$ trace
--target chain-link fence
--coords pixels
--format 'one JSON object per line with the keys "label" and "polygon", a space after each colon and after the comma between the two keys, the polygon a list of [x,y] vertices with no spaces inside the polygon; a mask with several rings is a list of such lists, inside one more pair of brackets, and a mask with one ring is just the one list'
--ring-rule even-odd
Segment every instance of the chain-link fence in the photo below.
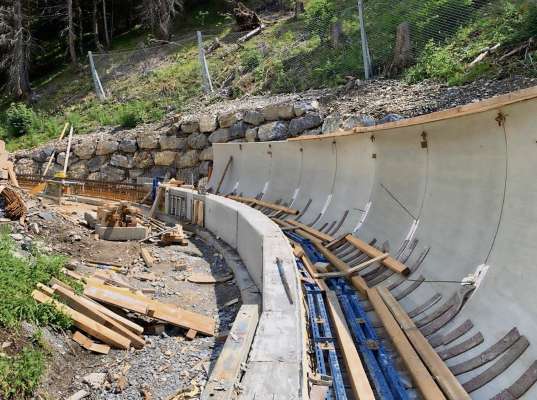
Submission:
{"label": "chain-link fence", "polygon": [[[203,45],[206,55],[208,69],[215,90],[231,87],[238,87],[247,91],[253,88],[258,92],[288,92],[342,84],[350,77],[364,77],[364,60],[369,58],[373,76],[398,73],[416,61],[429,43],[440,44],[451,38],[460,29],[484,13],[492,4],[502,0],[363,0],[363,17],[367,42],[362,35],[358,0],[308,0],[297,19],[290,13],[279,19],[277,23],[267,25],[263,34],[243,43],[238,40],[248,32],[234,32],[229,29],[224,33],[203,31]],[[171,43],[142,47],[135,50],[94,54],[95,66],[106,92],[116,97],[137,95],[137,87],[147,93],[147,85],[139,85],[140,80],[152,87],[156,96],[172,96],[186,89],[188,97],[202,92],[203,75],[195,31]],[[368,49],[361,44],[368,43]]]}

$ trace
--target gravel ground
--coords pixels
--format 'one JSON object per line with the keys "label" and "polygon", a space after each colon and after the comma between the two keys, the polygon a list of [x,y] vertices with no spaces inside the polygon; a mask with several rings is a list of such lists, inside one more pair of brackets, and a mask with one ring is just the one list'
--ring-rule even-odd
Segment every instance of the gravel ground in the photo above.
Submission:
{"label": "gravel ground", "polygon": [[[55,332],[45,329],[45,336],[50,346],[52,355],[48,372],[38,393],[43,398],[63,399],[80,390],[86,391],[89,399],[132,400],[145,399],[168,399],[184,390],[195,398],[206,382],[211,365],[217,358],[225,340],[225,334],[230,329],[240,306],[240,293],[233,280],[217,284],[198,284],[189,282],[187,278],[194,272],[222,276],[229,274],[230,270],[221,255],[194,234],[188,240],[188,246],[171,246],[161,247],[154,243],[146,245],[156,260],[155,268],[148,269],[141,258],[137,242],[109,242],[95,239],[91,231],[79,223],[85,211],[93,210],[94,206],[72,203],[61,207],[33,199],[28,201],[30,217],[26,226],[14,225],[13,237],[20,245],[23,253],[39,242],[49,251],[65,254],[80,273],[92,273],[97,269],[81,264],[80,260],[89,259],[121,263],[129,268],[126,277],[130,285],[139,289],[148,288],[155,290],[154,298],[165,303],[171,303],[188,310],[213,317],[216,321],[217,337],[206,337],[199,335],[192,341],[185,339],[185,330],[167,324],[164,331],[144,336],[147,344],[143,349],[126,351],[112,349],[108,355],[99,355],[88,352],[70,339],[71,332]],[[130,319],[146,327],[154,327],[158,321],[144,320],[129,313]],[[100,382],[92,385],[86,382],[90,373]],[[139,275],[152,275],[155,280],[140,280]],[[186,266],[176,271],[176,264],[183,259]],[[28,325],[24,328],[29,336],[33,328]]]}

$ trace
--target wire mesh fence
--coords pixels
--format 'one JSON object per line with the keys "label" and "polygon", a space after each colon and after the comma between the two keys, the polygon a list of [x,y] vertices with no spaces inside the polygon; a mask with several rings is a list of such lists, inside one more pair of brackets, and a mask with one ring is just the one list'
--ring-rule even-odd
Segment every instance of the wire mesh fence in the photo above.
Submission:
{"label": "wire mesh fence", "polygon": [[[364,55],[370,54],[373,75],[378,76],[393,73],[393,67],[401,56],[405,68],[415,62],[430,44],[442,44],[485,12],[493,4],[502,0],[363,0],[364,25],[369,47],[364,49],[357,0],[310,0],[305,2],[305,10],[296,18],[289,14],[265,28],[266,33],[245,43],[237,42],[248,32],[234,32],[227,29],[225,34],[207,30],[203,31],[203,44],[214,89],[218,90],[237,83],[247,89],[253,87],[262,92],[288,92],[342,84],[350,77],[364,77]],[[187,84],[190,95],[202,93],[203,79],[195,31],[174,42],[138,48],[134,50],[94,54],[95,65],[106,92],[118,98],[127,93],[136,95],[140,80],[154,85],[155,96],[173,96]]]}

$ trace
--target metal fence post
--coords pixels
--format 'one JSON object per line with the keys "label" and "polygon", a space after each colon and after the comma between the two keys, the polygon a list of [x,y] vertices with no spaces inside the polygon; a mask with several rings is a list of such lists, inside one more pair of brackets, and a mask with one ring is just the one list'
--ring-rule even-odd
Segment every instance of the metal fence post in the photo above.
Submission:
{"label": "metal fence post", "polygon": [[105,100],[106,96],[101,83],[99,76],[97,72],[94,64],[93,55],[91,51],[88,51],[88,55],[90,66],[92,77],[94,83],[95,91],[99,100]]}
{"label": "metal fence post", "polygon": [[358,8],[360,27],[361,40],[363,59],[363,63],[364,69],[365,79],[368,80],[372,77],[372,70],[371,61],[368,43],[366,30],[365,29],[365,21],[363,9],[363,0],[358,0]]}
{"label": "metal fence post", "polygon": [[203,46],[202,37],[202,33],[199,31],[197,31],[197,36],[199,51],[199,58],[200,64],[203,83],[203,87],[205,92],[213,92],[213,88],[208,66],[205,55],[205,51]]}

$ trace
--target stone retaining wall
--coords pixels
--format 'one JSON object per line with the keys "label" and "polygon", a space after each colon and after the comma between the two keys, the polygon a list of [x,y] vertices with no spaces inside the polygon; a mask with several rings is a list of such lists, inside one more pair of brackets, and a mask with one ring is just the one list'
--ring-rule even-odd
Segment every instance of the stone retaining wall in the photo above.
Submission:
{"label": "stone retaining wall", "polygon": [[[375,125],[376,121],[368,116],[358,115],[341,116],[337,115],[323,116],[317,101],[311,100],[289,103],[271,104],[258,109],[237,110],[215,114],[182,117],[180,121],[166,126],[146,126],[127,131],[122,131],[115,133],[110,131],[74,137],[68,168],[68,176],[72,178],[109,181],[114,182],[135,182],[141,177],[149,178],[158,176],[175,177],[182,179],[196,179],[208,175],[213,160],[211,143],[282,140],[305,134],[314,134],[329,133],[341,128],[350,129],[357,126]],[[67,138],[62,141],[52,142],[31,150],[20,151],[13,154],[16,173],[20,175],[42,174],[51,155],[55,153],[55,159],[47,175],[51,176],[57,172],[63,170],[67,145]]]}

